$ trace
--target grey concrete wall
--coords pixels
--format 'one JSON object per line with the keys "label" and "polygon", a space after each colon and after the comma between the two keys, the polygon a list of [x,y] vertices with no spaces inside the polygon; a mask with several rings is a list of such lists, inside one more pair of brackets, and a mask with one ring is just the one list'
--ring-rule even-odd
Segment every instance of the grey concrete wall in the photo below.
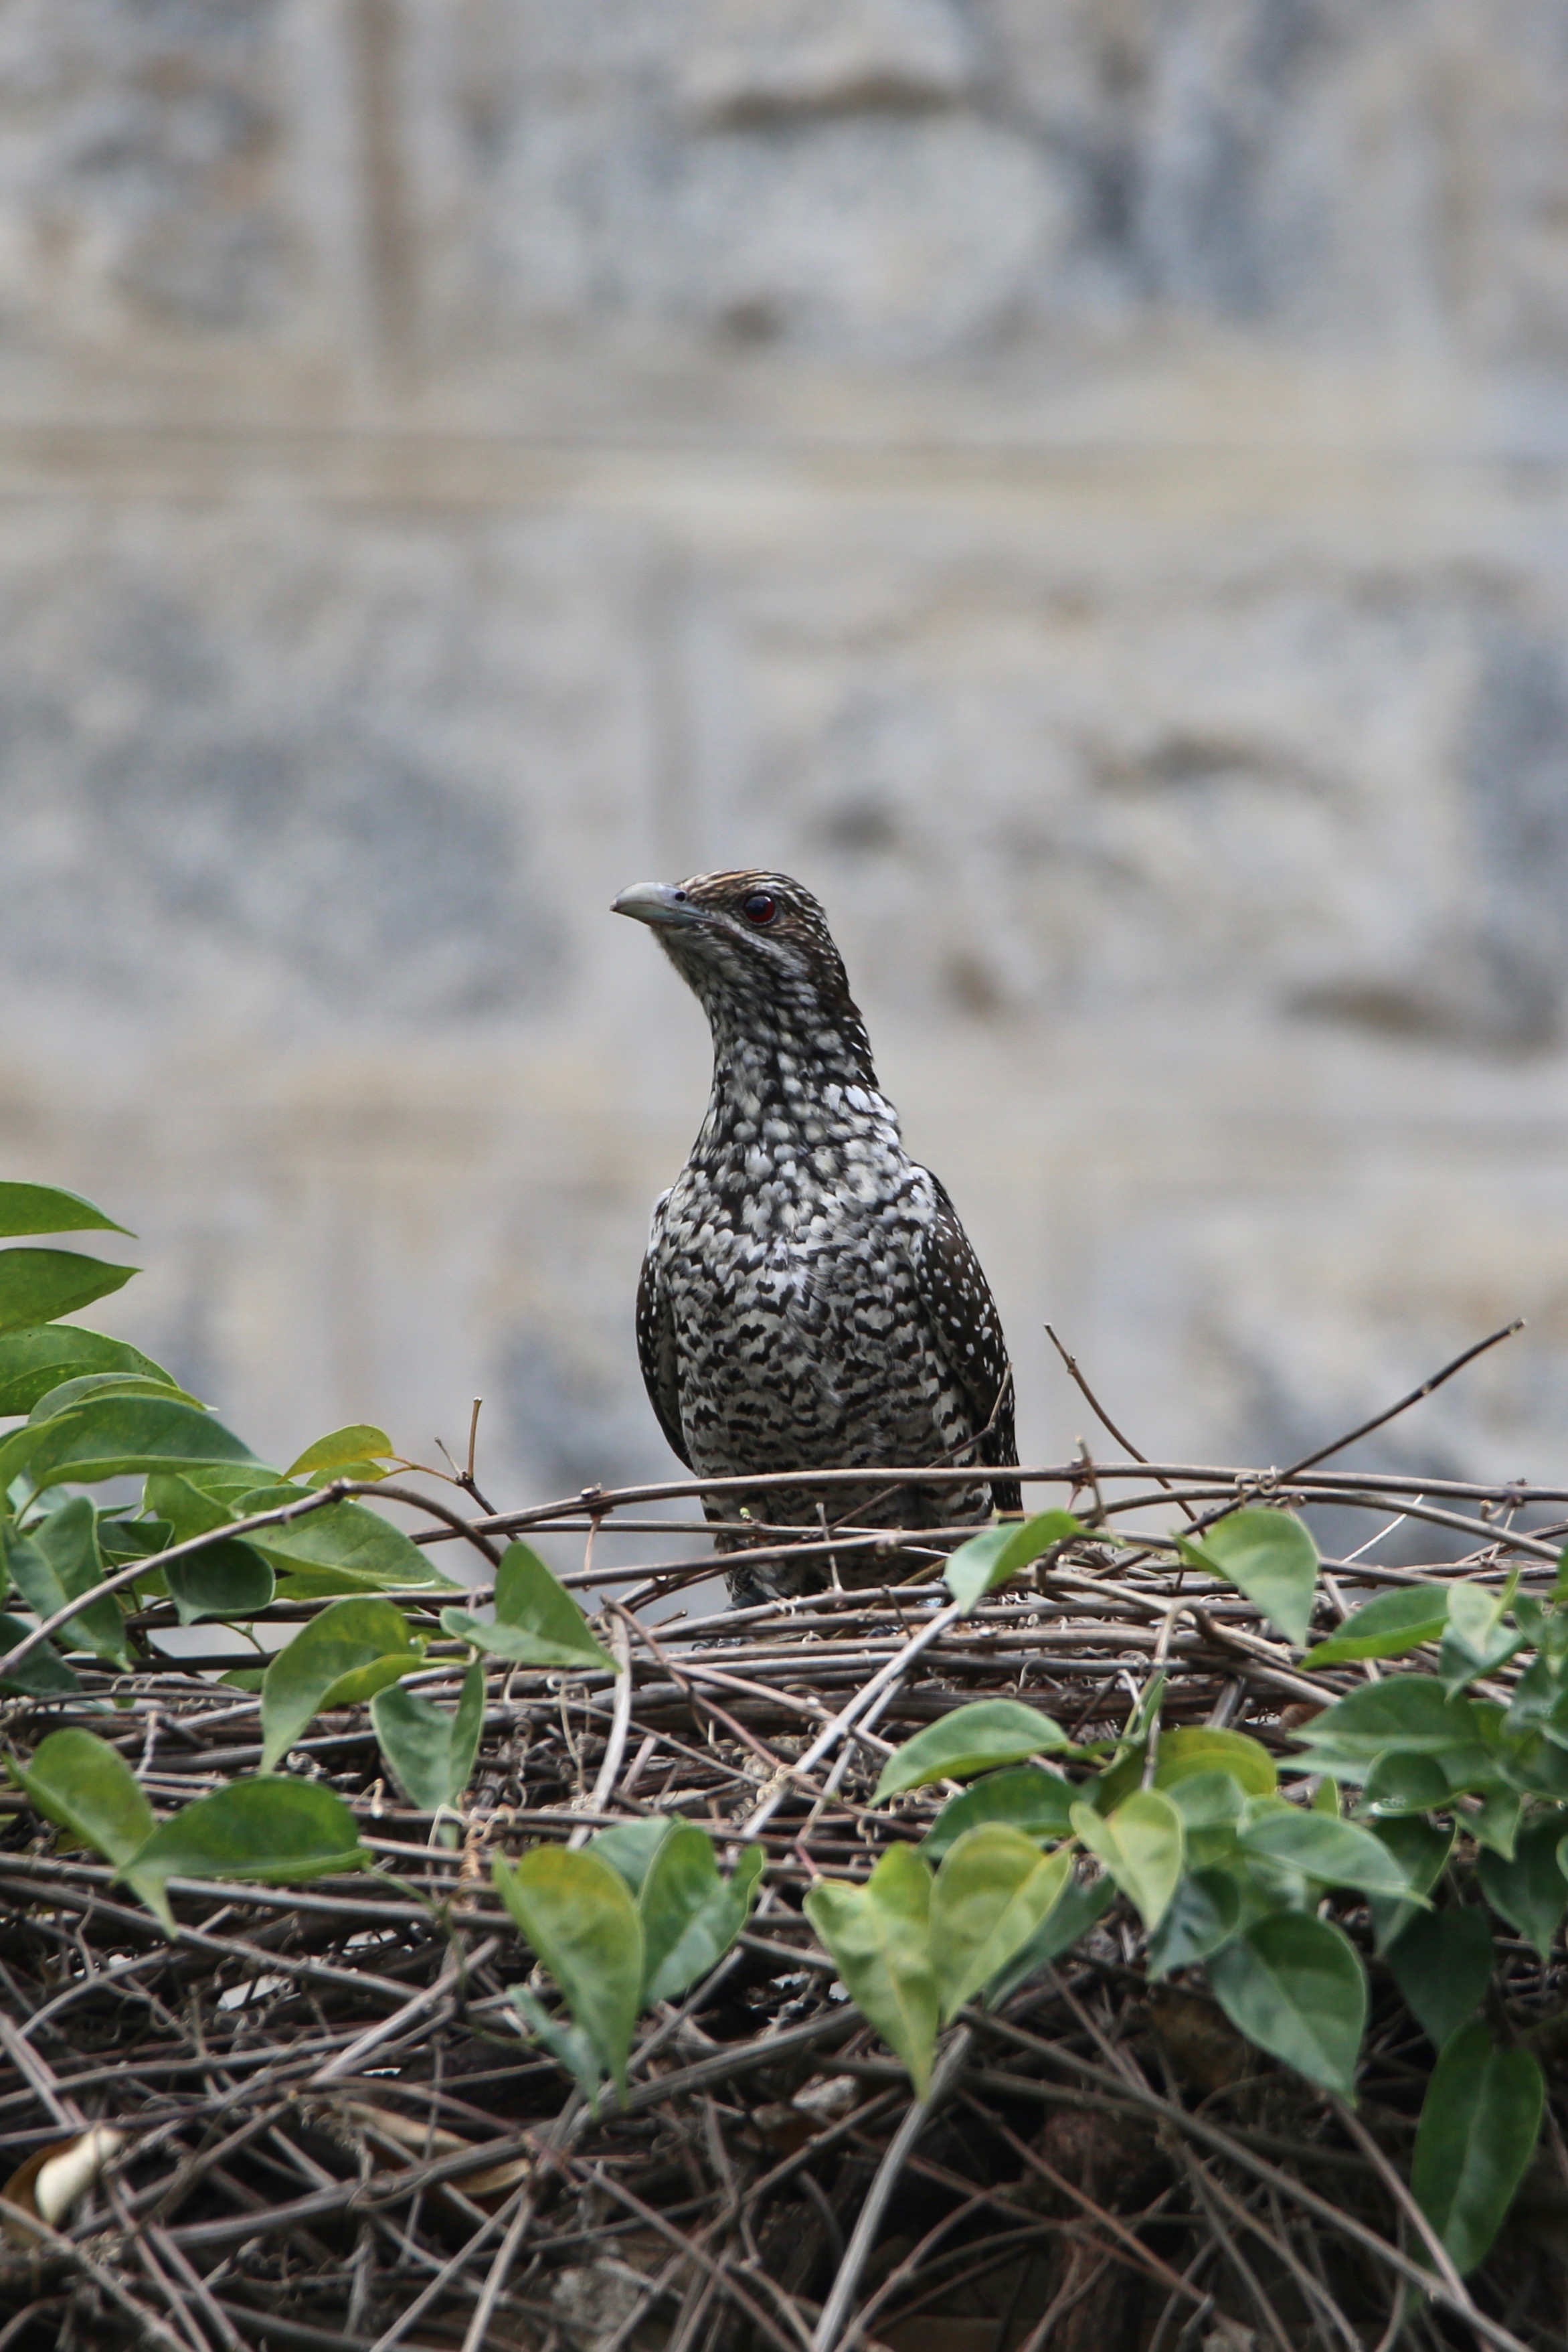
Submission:
{"label": "grey concrete wall", "polygon": [[1049,1316],[1148,1451],[1276,1459],[1370,1410],[1516,1311],[1531,1330],[1407,1427],[1399,1459],[1568,1478],[1568,16],[1536,0],[2,0],[0,31],[0,1149],[6,1169],[86,1188],[139,1229],[147,1271],[111,1311],[281,1458],[335,1422],[380,1418],[417,1454],[486,1396],[487,1475],[510,1500],[667,1463],[636,1381],[629,1315],[648,1201],[683,1158],[706,1086],[701,1020],[646,938],[605,911],[625,881],[731,862],[784,866],[825,898],[912,1141],[947,1178],[991,1271],[1019,1366],[1025,1451],[1059,1456],[1086,1420],[1041,1335]]}

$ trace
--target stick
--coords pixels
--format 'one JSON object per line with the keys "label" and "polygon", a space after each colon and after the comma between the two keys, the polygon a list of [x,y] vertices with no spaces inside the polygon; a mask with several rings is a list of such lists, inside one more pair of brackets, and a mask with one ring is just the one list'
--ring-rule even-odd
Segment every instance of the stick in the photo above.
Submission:
{"label": "stick", "polygon": [[937,2066],[926,2101],[913,2101],[873,2180],[811,2340],[811,2352],[838,2352],[858,2286],[889,2204],[906,2163],[925,2128],[951,2089],[968,2057],[973,2035],[966,2026],[954,2036]]}
{"label": "stick", "polygon": [[1471,1346],[1394,1405],[1352,1430],[1349,1433],[1318,1449],[1277,1475],[1276,1484],[1287,1485],[1299,1475],[1380,1428],[1436,1391],[1473,1360],[1526,1328],[1524,1318],[1519,1318]]}

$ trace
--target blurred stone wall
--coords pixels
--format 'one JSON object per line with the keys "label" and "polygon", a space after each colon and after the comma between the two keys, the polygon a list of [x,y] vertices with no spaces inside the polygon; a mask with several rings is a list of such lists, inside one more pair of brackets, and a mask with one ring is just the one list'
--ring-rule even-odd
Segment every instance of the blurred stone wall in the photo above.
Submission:
{"label": "blurred stone wall", "polygon": [[706,1087],[702,1023],[646,935],[605,911],[626,881],[735,862],[795,870],[826,899],[911,1140],[947,1178],[994,1277],[1020,1371],[1024,1452],[1058,1458],[1087,1420],[1041,1333],[1049,1316],[1145,1449],[1169,1457],[1281,1459],[1373,1409],[1514,1312],[1531,1328],[1390,1441],[1423,1467],[1568,1475],[1568,15],[1546,0],[0,0],[0,1135],[6,1169],[87,1189],[138,1230],[146,1273],[112,1313],[280,1459],[336,1422],[371,1417],[424,1456],[486,1397],[482,1466],[508,1500],[667,1465],[635,1373],[630,1308],[649,1200],[682,1160]]}

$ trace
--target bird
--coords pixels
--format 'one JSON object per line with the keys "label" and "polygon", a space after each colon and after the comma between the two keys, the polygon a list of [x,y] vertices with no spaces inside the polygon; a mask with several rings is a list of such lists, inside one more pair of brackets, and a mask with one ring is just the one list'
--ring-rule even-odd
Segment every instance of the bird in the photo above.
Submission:
{"label": "bird", "polygon": [[[613,899],[612,911],[646,924],[709,1018],[715,1058],[707,1111],[683,1171],[655,1203],[636,1298],[636,1347],[652,1408],[673,1451],[698,1479],[837,1468],[1016,1465],[1013,1383],[999,1314],[976,1254],[942,1182],[904,1151],[897,1112],[878,1086],[866,1030],[821,903],[800,882],[778,872],[746,869],[632,885]],[[838,1557],[819,1547],[831,1525],[946,1529],[1020,1512],[1016,1477],[836,1490],[786,1486],[704,1497],[720,1553],[738,1553],[812,1535],[820,1549],[801,1561],[734,1559],[727,1573],[732,1602],[742,1607],[841,1584],[859,1587],[889,1580],[890,1561],[865,1548]]]}

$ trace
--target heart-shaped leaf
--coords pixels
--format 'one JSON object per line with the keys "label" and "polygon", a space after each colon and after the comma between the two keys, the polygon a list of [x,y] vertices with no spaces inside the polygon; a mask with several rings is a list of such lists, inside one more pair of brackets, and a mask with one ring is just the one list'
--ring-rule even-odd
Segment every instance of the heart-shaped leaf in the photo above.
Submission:
{"label": "heart-shaped leaf", "polygon": [[427,1813],[456,1806],[469,1782],[483,1727],[486,1691],[484,1669],[476,1661],[465,1674],[456,1708],[452,1711],[396,1684],[382,1689],[371,1699],[371,1715],[380,1745],[392,1774],[414,1807]]}
{"label": "heart-shaped leaf", "polygon": [[353,1598],[333,1602],[280,1650],[267,1669],[261,1693],[264,1771],[270,1771],[322,1707],[360,1704],[423,1664],[423,1648],[413,1640],[406,1617],[389,1601],[371,1598]]}
{"label": "heart-shaped leaf", "polygon": [[[97,1513],[89,1498],[79,1496],[33,1520],[23,1535],[10,1518],[0,1522],[0,1555],[16,1590],[39,1619],[48,1619],[69,1602],[89,1596],[104,1574],[97,1531]],[[118,1665],[128,1666],[131,1657],[119,1600],[112,1594],[89,1601],[60,1629],[61,1645],[69,1650],[86,1650]]]}
{"label": "heart-shaped leaf", "polygon": [[1020,1525],[1001,1525],[969,1539],[950,1556],[943,1574],[949,1591],[967,1616],[983,1596],[1000,1587],[1054,1546],[1089,1532],[1074,1515],[1060,1508],[1030,1517]]}
{"label": "heart-shaped leaf", "polygon": [[623,1878],[634,1897],[640,1895],[648,1872],[661,1845],[678,1825],[667,1816],[649,1816],[643,1819],[615,1823],[591,1837],[586,1850],[608,1863]]}
{"label": "heart-shaped leaf", "polygon": [[1310,1649],[1305,1663],[1309,1668],[1402,1654],[1422,1643],[1440,1638],[1448,1623],[1448,1596],[1447,1589],[1425,1583],[1386,1591],[1350,1614],[1334,1635]]}
{"label": "heart-shaped leaf", "polygon": [[1550,1959],[1556,1934],[1568,1908],[1568,1884],[1556,1856],[1562,1832],[1562,1817],[1554,1812],[1519,1835],[1511,1861],[1491,1850],[1479,1856],[1479,1874],[1482,1889],[1491,1906],[1531,1943],[1543,1963]]}
{"label": "heart-shaped leaf", "polygon": [[1067,1736],[1051,1718],[1017,1700],[989,1700],[962,1706],[939,1718],[897,1749],[886,1761],[872,1801],[874,1805],[893,1795],[944,1779],[960,1779],[1069,1746]]}
{"label": "heart-shaped leaf", "polygon": [[[0,1677],[0,1689],[32,1696],[58,1696],[79,1690],[78,1676],[68,1667],[49,1643],[37,1643],[9,1674]],[[6,1654],[34,1630],[23,1619],[0,1614],[0,1655]]]}
{"label": "heart-shaped leaf", "polygon": [[906,2067],[920,2100],[929,2094],[939,2015],[937,1989],[930,1954],[929,1920],[932,1873],[910,1845],[900,1843],[883,1855],[863,1885],[820,1878],[805,1895],[803,1907],[850,1994],[869,2022]]}
{"label": "heart-shaped leaf", "polygon": [[1071,1832],[1070,1812],[1076,1795],[1072,1784],[1053,1770],[1028,1765],[993,1773],[949,1801],[923,1842],[919,1852],[935,1867],[957,1840],[968,1831],[989,1822],[1002,1823],[1034,1840],[1066,1837]]}
{"label": "heart-shaped leaf", "polygon": [[154,1814],[129,1766],[114,1748],[87,1730],[68,1727],[47,1736],[26,1765],[7,1758],[7,1768],[36,1810],[119,1866],[135,1853],[154,1830]]}
{"label": "heart-shaped leaf", "polygon": [[1081,1877],[1069,1877],[1057,1901],[1040,1927],[1009,1964],[1003,1968],[989,1985],[984,2000],[987,2008],[998,2008],[1013,1992],[1072,1948],[1091,1929],[1114,1899],[1114,1883],[1103,1874],[1092,1882]]}
{"label": "heart-shaped leaf", "polygon": [[641,2002],[644,1955],[639,1912],[622,1876],[600,1857],[558,1846],[534,1847],[516,1866],[498,1857],[493,1866],[493,1881],[518,1928],[562,1991],[576,2023],[625,2099],[627,2057]]}
{"label": "heart-shaped leaf", "polygon": [[1002,1823],[989,1823],[967,1832],[952,1847],[937,1874],[929,1901],[930,1951],[943,2020],[949,2020],[1012,1961],[1043,1925],[1071,1875],[1071,1856],[1066,1851],[1044,1857],[1030,1838]]}
{"label": "heart-shaped leaf", "polygon": [[1521,1645],[1524,1634],[1506,1622],[1516,1578],[1500,1593],[1465,1580],[1457,1581],[1448,1589],[1448,1623],[1439,1659],[1439,1677],[1450,1695],[1509,1661]]}
{"label": "heart-shaped leaf", "polygon": [[517,1541],[509,1545],[496,1570],[496,1617],[492,1623],[455,1606],[442,1611],[442,1628],[454,1638],[466,1641],[494,1655],[533,1665],[574,1667],[613,1671],[613,1662],[594,1639],[576,1601],[528,1546]]}
{"label": "heart-shaped leaf", "polygon": [[1279,1782],[1274,1760],[1261,1743],[1245,1734],[1205,1726],[1177,1726],[1161,1732],[1153,1785],[1167,1790],[1180,1780],[1216,1770],[1227,1772],[1249,1796],[1272,1794]]}
{"label": "heart-shaped leaf", "polygon": [[[1375,1819],[1372,1823],[1373,1833],[1390,1851],[1405,1875],[1413,1898],[1431,1894],[1451,1853],[1456,1832],[1451,1822],[1437,1825],[1418,1815]],[[1369,1911],[1375,1929],[1375,1948],[1381,1957],[1414,1921],[1431,1914],[1415,1899],[1394,1899],[1375,1895],[1369,1899]],[[1431,1759],[1415,1759],[1403,1760],[1424,1765]]]}
{"label": "heart-shaped leaf", "polygon": [[[288,1573],[290,1596],[392,1590],[457,1589],[403,1532],[374,1510],[351,1500],[326,1506],[297,1518],[259,1531],[249,1538],[280,1574]],[[245,1516],[277,1508],[308,1496],[312,1489],[290,1484],[256,1489],[232,1499],[235,1515]]]}
{"label": "heart-shaped leaf", "polygon": [[1312,1612],[1319,1562],[1316,1546],[1305,1526],[1289,1512],[1249,1507],[1228,1514],[1196,1538],[1176,1538],[1178,1552],[1191,1564],[1234,1583],[1298,1647],[1305,1643]]}
{"label": "heart-shaped leaf", "polygon": [[1467,1906],[1417,1916],[1387,1949],[1386,1961],[1404,1999],[1430,2041],[1439,2051],[1478,2008],[1490,1982],[1495,1956],[1491,1926],[1484,1908]]}
{"label": "heart-shaped leaf", "polygon": [[275,1577],[271,1566],[254,1548],[240,1540],[219,1538],[202,1551],[169,1563],[163,1573],[181,1624],[214,1620],[244,1620],[256,1616],[269,1606],[275,1594]]}
{"label": "heart-shaped leaf", "polygon": [[166,1892],[169,1878],[237,1879],[269,1884],[291,1884],[368,1867],[372,1858],[361,1843],[353,1816],[340,1797],[319,1783],[290,1777],[260,1775],[235,1781],[188,1804],[159,1826],[120,1867],[119,1874],[173,1932]]}
{"label": "heart-shaped leaf", "polygon": [[1488,2253],[1533,2155],[1543,2107],[1544,2085],[1540,2067],[1528,2052],[1493,2049],[1485,2022],[1478,2020],[1456,2032],[1441,2052],[1430,2079],[1416,2134],[1411,2166],[1411,2189],[1461,2275],[1475,2270]]}
{"label": "heart-shaped leaf", "polygon": [[1288,1807],[1264,1813],[1243,1828],[1239,1838],[1243,1851],[1291,1867],[1323,1884],[1353,1886],[1367,1893],[1410,1899],[1413,1891],[1393,1852],[1369,1831],[1320,1812]]}
{"label": "heart-shaped leaf", "polygon": [[1133,1901],[1150,1932],[1159,1925],[1174,1896],[1183,1871],[1185,1856],[1185,1827],[1180,1811],[1168,1795],[1153,1789],[1135,1791],[1106,1817],[1086,1803],[1073,1806],[1071,1825],[1086,1848],[1100,1859],[1122,1892]]}
{"label": "heart-shaped leaf", "polygon": [[1330,1769],[1341,1779],[1365,1780],[1368,1769],[1386,1755],[1457,1752],[1477,1744],[1477,1729],[1471,1701],[1449,1697],[1433,1676],[1401,1675],[1360,1686],[1301,1726],[1293,1735],[1298,1744],[1312,1751],[1312,1769]]}
{"label": "heart-shaped leaf", "polygon": [[520,1984],[507,1987],[508,1996],[517,2012],[525,2032],[536,2039],[554,2060],[575,2079],[585,2100],[593,2105],[604,2074],[594,2042],[580,2025],[564,2023],[546,2011],[536,1996]]}
{"label": "heart-shaped leaf", "polygon": [[1158,1927],[1148,1940],[1147,1962],[1150,1978],[1157,1980],[1177,1969],[1204,1961],[1229,1939],[1241,1923],[1245,1886],[1233,1873],[1214,1865],[1186,1875]]}
{"label": "heart-shaped leaf", "polygon": [[743,1850],[730,1880],[718,1873],[711,1837],[692,1824],[677,1824],[657,1848],[643,1882],[639,1903],[644,1945],[643,2003],[676,1999],[712,1969],[741,1933],[754,1899],[764,1860],[761,1845],[748,1844]]}
{"label": "heart-shaped leaf", "polygon": [[1340,1929],[1304,1912],[1279,1911],[1258,1920],[1213,1954],[1207,1963],[1209,1984],[1232,2022],[1249,2040],[1316,2084],[1352,2097],[1368,2000],[1364,1972],[1355,1949]]}

